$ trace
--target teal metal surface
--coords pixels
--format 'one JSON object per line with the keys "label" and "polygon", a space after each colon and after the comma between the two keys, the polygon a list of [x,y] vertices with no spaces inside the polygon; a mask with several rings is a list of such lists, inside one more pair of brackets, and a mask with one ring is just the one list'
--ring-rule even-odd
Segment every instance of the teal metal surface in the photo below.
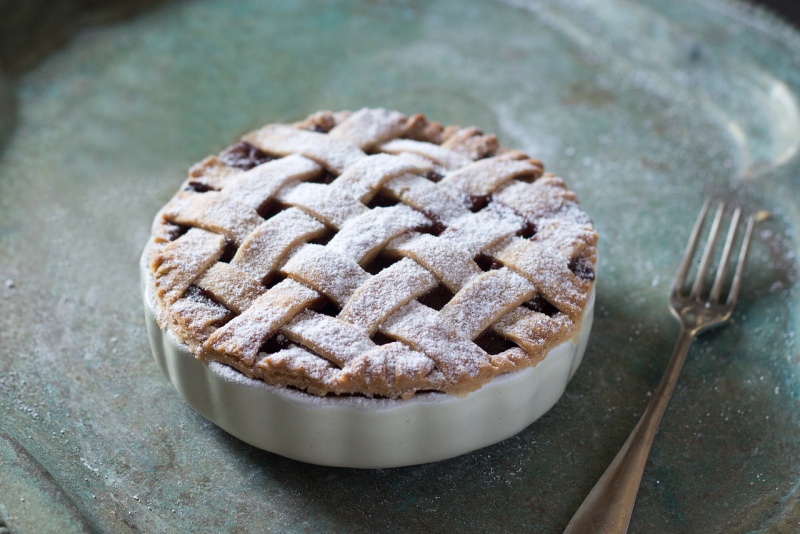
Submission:
{"label": "teal metal surface", "polygon": [[[0,87],[0,386],[0,519],[11,532],[40,532],[42,524],[107,532],[206,531],[561,531],[627,436],[657,383],[678,332],[665,304],[685,240],[704,195],[721,197],[770,216],[759,224],[742,298],[730,325],[702,336],[693,348],[651,456],[632,521],[632,532],[795,532],[800,530],[800,367],[797,262],[800,191],[800,112],[800,36],[768,15],[728,2],[629,0],[550,2],[292,2],[198,0],[165,4],[127,21],[84,30],[62,48]],[[449,461],[407,468],[366,471],[314,467],[261,452],[232,438],[191,411],[162,376],[148,349],[136,265],[154,214],[179,186],[189,165],[263,123],[298,119],[317,109],[353,109],[368,105],[418,112],[448,124],[475,124],[546,162],[550,170],[565,177],[595,220],[601,239],[596,319],[586,358],[558,406],[531,427],[503,443]]]}

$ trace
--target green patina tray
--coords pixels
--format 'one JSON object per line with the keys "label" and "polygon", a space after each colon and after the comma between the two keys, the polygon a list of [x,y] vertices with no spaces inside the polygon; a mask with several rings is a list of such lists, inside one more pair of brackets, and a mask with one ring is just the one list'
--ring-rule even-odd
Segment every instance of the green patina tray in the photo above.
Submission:
{"label": "green patina tray", "polygon": [[[701,337],[693,348],[653,450],[632,522],[633,532],[797,532],[800,528],[800,367],[797,263],[800,193],[800,35],[766,14],[726,1],[631,1],[291,2],[201,0],[164,3],[125,20],[85,28],[60,48],[0,85],[0,507],[0,532],[133,531],[561,531],[627,436],[657,383],[678,332],[665,301],[693,218],[707,194],[771,215],[759,224],[742,299],[731,324]],[[555,409],[511,440],[445,462],[387,470],[348,470],[300,464],[244,445],[195,414],[165,380],[149,352],[136,261],[147,239],[152,218],[181,182],[189,165],[263,123],[298,119],[317,109],[354,109],[367,105],[422,113],[447,124],[474,124],[544,160],[551,170],[567,178],[602,235],[596,320],[585,361]],[[10,51],[39,27],[36,16],[27,16],[0,40]]]}

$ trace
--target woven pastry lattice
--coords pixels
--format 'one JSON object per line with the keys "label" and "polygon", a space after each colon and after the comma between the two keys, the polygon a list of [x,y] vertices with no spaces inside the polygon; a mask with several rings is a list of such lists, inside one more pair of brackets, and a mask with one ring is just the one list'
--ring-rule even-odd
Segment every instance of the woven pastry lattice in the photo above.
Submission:
{"label": "woven pastry lattice", "polygon": [[220,361],[267,383],[297,387],[314,394],[358,394],[396,398],[430,390],[461,393],[476,389],[496,375],[536,364],[551,347],[576,333],[594,280],[596,234],[591,222],[560,178],[543,174],[543,164],[519,152],[500,148],[495,138],[474,128],[444,127],[417,115],[411,117],[381,109],[364,109],[357,112],[319,112],[293,125],[270,125],[244,136],[241,142],[193,167],[183,187],[156,217],[150,248],[150,268],[155,289],[158,321],[201,358]]}

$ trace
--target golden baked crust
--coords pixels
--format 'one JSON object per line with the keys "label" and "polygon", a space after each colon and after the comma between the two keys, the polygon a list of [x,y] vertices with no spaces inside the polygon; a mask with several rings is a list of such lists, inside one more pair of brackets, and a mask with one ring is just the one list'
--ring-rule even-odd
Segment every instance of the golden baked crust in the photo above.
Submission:
{"label": "golden baked crust", "polygon": [[590,220],[561,179],[543,172],[542,162],[499,146],[495,137],[473,128],[446,127],[417,115],[410,117],[383,109],[365,109],[355,112],[319,112],[294,125],[271,124],[244,136],[240,142],[194,166],[180,190],[156,216],[148,252],[159,325],[171,331],[200,358],[219,361],[270,384],[292,386],[316,395],[353,394],[398,398],[429,390],[460,394],[475,390],[498,374],[534,366],[554,346],[577,334],[594,280],[597,235]]}

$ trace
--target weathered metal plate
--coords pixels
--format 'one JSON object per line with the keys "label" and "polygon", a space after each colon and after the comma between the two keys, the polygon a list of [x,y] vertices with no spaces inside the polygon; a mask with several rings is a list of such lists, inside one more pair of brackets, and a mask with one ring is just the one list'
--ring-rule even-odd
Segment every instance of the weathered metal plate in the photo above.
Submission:
{"label": "weathered metal plate", "polygon": [[[560,531],[623,442],[654,389],[678,332],[665,303],[683,245],[704,195],[720,196],[771,216],[759,226],[743,296],[731,325],[701,337],[694,347],[653,450],[631,526],[634,532],[797,531],[800,527],[800,367],[797,264],[800,193],[799,35],[766,15],[722,1],[488,2],[281,2],[201,0],[167,4],[125,22],[87,30],[0,90],[0,288],[0,517],[13,532],[37,532],[42,522],[110,532],[153,531]],[[155,213],[177,188],[191,163],[226,146],[241,133],[267,122],[296,119],[318,109],[358,108],[365,105],[419,111],[448,124],[475,124],[538,157],[567,179],[595,221],[602,238],[596,321],[586,359],[557,407],[522,433],[496,446],[444,462],[402,469],[363,471],[316,467],[280,458],[241,443],[196,415],[167,383],[150,355],[140,299],[137,260]]]}

